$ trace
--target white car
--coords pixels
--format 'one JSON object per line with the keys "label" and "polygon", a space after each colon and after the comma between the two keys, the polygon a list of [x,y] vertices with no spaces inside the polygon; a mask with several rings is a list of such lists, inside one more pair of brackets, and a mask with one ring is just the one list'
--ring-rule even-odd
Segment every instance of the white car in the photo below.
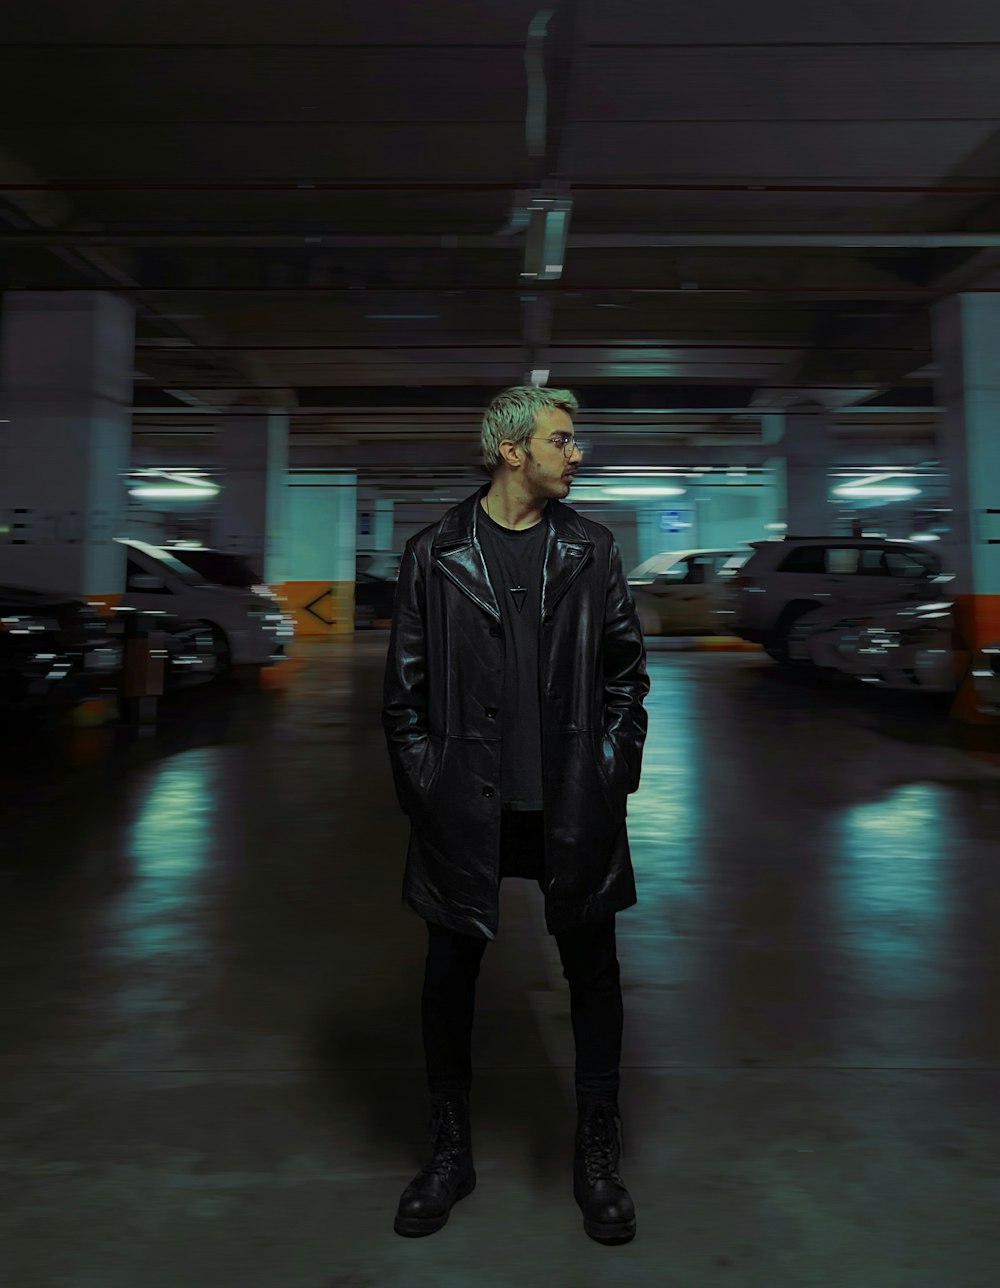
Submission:
{"label": "white car", "polygon": [[121,609],[163,615],[163,629],[190,629],[194,623],[210,631],[217,672],[224,672],[231,666],[266,666],[281,660],[294,634],[294,618],[282,611],[278,596],[259,580],[243,560],[236,556],[202,547],[152,545],[137,539],[117,538],[127,551],[126,590],[120,603]]}
{"label": "white car", "polygon": [[927,600],[944,595],[952,576],[943,572],[937,554],[911,541],[880,538],[787,536],[783,539],[750,542],[754,552],[727,584],[727,602],[718,615],[733,633],[759,644],[776,660],[787,661],[786,643],[795,620],[822,607],[857,608],[910,599]]}
{"label": "white car", "polygon": [[902,601],[851,609],[843,607],[815,609],[797,619],[787,634],[787,660],[792,663],[806,663],[847,673],[866,683],[886,688],[943,693],[956,692],[969,668],[969,653],[956,629],[951,601],[932,600],[924,602]]}
{"label": "white car", "polygon": [[714,612],[721,606],[725,579],[734,575],[751,553],[749,548],[741,552],[731,549],[669,550],[653,555],[628,573],[627,580],[634,597],[643,633],[647,635],[678,633],[715,633],[719,624]]}

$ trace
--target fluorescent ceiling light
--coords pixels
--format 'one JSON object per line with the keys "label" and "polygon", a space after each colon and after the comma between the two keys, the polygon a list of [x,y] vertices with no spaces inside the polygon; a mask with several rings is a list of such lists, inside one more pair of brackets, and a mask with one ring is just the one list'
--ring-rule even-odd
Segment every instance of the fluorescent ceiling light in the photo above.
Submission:
{"label": "fluorescent ceiling light", "polygon": [[925,532],[911,534],[909,538],[910,541],[921,542],[938,541],[941,539],[937,534]]}
{"label": "fluorescent ceiling light", "polygon": [[867,497],[888,498],[897,499],[910,498],[920,494],[921,489],[906,486],[884,485],[880,483],[871,483],[865,484],[856,483],[842,485],[833,489],[835,495],[846,498],[863,499]]}
{"label": "fluorescent ceiling light", "polygon": [[658,496],[678,496],[686,493],[686,489],[662,485],[652,486],[629,486],[607,486],[603,488],[604,495],[608,495],[629,497]]}
{"label": "fluorescent ceiling light", "polygon": [[550,195],[537,195],[532,201],[528,209],[529,218],[521,277],[542,280],[556,280],[561,276],[564,263],[572,201],[568,198],[556,198]]}
{"label": "fluorescent ceiling light", "polygon": [[162,486],[152,485],[141,485],[129,489],[129,495],[136,497],[144,498],[181,499],[194,499],[210,497],[217,495],[220,489],[215,485],[207,485]]}

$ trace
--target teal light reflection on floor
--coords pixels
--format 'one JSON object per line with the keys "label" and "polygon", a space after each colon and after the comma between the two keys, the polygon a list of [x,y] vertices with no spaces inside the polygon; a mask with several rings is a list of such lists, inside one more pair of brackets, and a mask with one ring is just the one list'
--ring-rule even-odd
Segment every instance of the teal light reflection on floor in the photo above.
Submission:
{"label": "teal light reflection on floor", "polygon": [[136,876],[142,879],[188,875],[202,866],[210,843],[216,804],[215,780],[217,775],[219,750],[214,747],[189,751],[158,766],[150,778],[145,797],[138,802],[130,838],[130,850],[136,862]]}
{"label": "teal light reflection on floor", "polygon": [[914,1029],[930,1020],[925,1011],[932,999],[946,997],[954,984],[950,968],[957,964],[949,946],[956,909],[948,865],[947,823],[949,808],[946,789],[936,784],[912,783],[895,789],[880,800],[846,807],[832,829],[839,844],[840,860],[830,884],[831,918],[850,975],[865,997],[869,1020],[883,1008],[891,1005],[894,1025],[906,1025],[909,1012]]}
{"label": "teal light reflection on floor", "polygon": [[105,956],[139,966],[192,956],[197,961],[208,951],[204,938],[205,916],[212,901],[210,871],[218,843],[218,785],[224,748],[200,748],[158,763],[138,788],[124,845],[129,879],[105,908],[102,924],[102,951]]}
{"label": "teal light reflection on floor", "polygon": [[691,708],[691,688],[671,673],[663,674],[653,667],[651,690],[646,702],[648,725],[639,790],[628,799],[628,829],[635,867],[649,890],[668,877],[671,882],[684,881],[696,870],[700,858],[692,841],[700,829],[701,783],[701,728]]}

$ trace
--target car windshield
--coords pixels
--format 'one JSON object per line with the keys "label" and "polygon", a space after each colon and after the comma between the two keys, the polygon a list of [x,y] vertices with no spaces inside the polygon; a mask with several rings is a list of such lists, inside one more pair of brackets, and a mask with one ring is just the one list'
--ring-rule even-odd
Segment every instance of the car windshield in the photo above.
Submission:
{"label": "car windshield", "polygon": [[653,556],[635,567],[627,574],[627,578],[652,578],[663,575],[671,567],[677,563],[677,552],[665,552]]}
{"label": "car windshield", "polygon": [[696,552],[664,551],[650,557],[632,569],[627,575],[627,580],[651,579],[668,576],[680,580],[690,578],[690,564],[693,560],[703,564],[709,577],[730,575],[748,559],[752,551],[748,550],[736,553],[721,551]]}
{"label": "car windshield", "polygon": [[245,588],[260,584],[263,579],[241,556],[204,548],[168,547],[168,553],[207,580],[217,585]]}
{"label": "car windshield", "polygon": [[727,577],[735,575],[738,570],[749,560],[752,551],[745,551],[731,556],[727,558],[718,570],[719,577]]}
{"label": "car windshield", "polygon": [[399,573],[401,554],[389,552],[359,553],[356,563],[357,574],[366,574],[370,579],[397,581]]}

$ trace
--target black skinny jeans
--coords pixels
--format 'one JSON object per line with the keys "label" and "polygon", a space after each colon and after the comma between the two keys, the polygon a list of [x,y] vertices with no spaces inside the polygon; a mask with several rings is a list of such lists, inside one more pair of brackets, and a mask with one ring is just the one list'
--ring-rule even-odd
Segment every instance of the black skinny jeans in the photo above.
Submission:
{"label": "black skinny jeans", "polygon": [[[577,1098],[617,1100],[623,1028],[623,1007],[615,934],[615,914],[607,919],[570,929],[555,935],[570,994],[570,1010],[576,1049],[575,1084]],[[428,1090],[432,1092],[449,1090],[459,1086],[469,1090],[472,1082],[471,1049],[476,983],[488,939],[464,935],[428,921],[429,941],[421,1003]],[[515,875],[534,858],[540,864],[542,840],[541,811],[517,816],[503,815],[501,874]]]}

